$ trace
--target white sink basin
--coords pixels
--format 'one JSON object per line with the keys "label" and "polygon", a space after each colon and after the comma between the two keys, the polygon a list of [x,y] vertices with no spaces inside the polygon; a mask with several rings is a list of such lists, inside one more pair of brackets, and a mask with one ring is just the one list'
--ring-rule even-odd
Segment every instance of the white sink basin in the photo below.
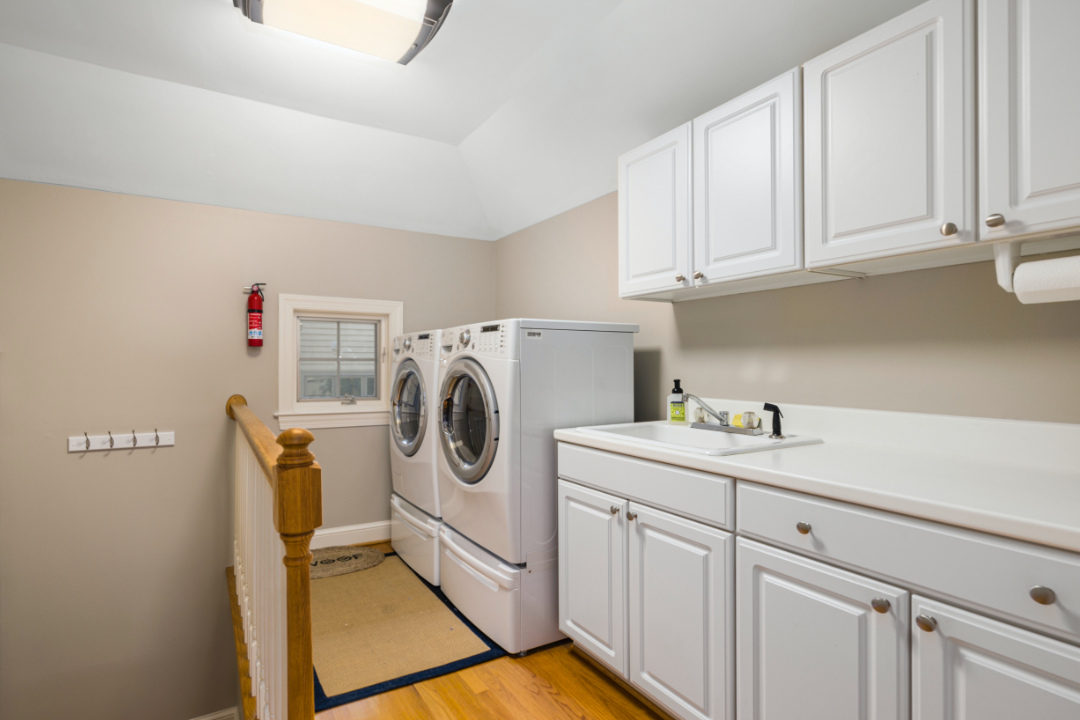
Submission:
{"label": "white sink basin", "polygon": [[669,449],[713,456],[721,456],[823,443],[820,438],[798,435],[788,435],[783,439],[770,439],[768,434],[753,436],[718,431],[675,426],[663,421],[619,424],[578,428],[580,432]]}

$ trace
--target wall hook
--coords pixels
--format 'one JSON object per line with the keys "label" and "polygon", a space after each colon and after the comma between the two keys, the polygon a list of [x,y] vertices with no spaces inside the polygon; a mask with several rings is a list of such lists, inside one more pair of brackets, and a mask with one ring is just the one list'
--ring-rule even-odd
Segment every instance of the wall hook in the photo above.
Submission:
{"label": "wall hook", "polygon": [[88,435],[86,431],[84,431],[84,437],[86,438],[85,445],[86,449],[89,450],[91,446],[91,443],[89,439]]}
{"label": "wall hook", "polygon": [[154,437],[155,442],[155,446],[158,446],[160,443],[160,439],[158,434],[158,430],[159,429],[155,428],[155,439]]}
{"label": "wall hook", "polygon": [[133,442],[133,447],[136,447],[138,444],[137,436],[134,430],[132,430]]}
{"label": "wall hook", "polygon": [[114,448],[114,440],[112,434],[111,436],[111,431],[107,431],[108,432],[109,440],[109,444],[110,448]]}

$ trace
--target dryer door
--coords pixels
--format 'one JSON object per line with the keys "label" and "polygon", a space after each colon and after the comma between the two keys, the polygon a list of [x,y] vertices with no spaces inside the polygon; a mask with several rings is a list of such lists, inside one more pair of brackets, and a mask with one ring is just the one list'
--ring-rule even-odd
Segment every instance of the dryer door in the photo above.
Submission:
{"label": "dryer door", "polygon": [[407,359],[399,365],[392,385],[390,422],[393,439],[399,450],[406,456],[412,456],[418,451],[423,442],[426,428],[426,391],[422,375],[418,366],[412,359]]}
{"label": "dryer door", "polygon": [[499,439],[499,421],[498,408],[492,384],[482,366],[473,359],[463,357],[453,362],[446,371],[441,390],[441,443],[451,471],[462,483],[473,484],[479,482],[489,470],[494,459]]}

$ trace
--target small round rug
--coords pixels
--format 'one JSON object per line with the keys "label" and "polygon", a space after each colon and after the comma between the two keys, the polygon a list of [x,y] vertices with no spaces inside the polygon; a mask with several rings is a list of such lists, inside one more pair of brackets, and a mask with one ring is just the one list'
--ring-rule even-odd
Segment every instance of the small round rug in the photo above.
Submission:
{"label": "small round rug", "polygon": [[382,563],[385,557],[384,553],[374,548],[359,546],[336,546],[313,550],[313,560],[310,567],[311,580],[342,575],[374,567]]}

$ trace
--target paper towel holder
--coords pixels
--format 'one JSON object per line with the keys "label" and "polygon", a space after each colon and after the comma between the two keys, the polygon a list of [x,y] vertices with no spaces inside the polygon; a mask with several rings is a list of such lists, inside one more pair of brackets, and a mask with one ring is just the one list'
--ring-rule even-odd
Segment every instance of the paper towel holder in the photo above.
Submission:
{"label": "paper towel holder", "polygon": [[1006,292],[1014,293],[1013,277],[1021,256],[1021,243],[1017,241],[1011,242],[1000,242],[993,245],[997,282]]}

